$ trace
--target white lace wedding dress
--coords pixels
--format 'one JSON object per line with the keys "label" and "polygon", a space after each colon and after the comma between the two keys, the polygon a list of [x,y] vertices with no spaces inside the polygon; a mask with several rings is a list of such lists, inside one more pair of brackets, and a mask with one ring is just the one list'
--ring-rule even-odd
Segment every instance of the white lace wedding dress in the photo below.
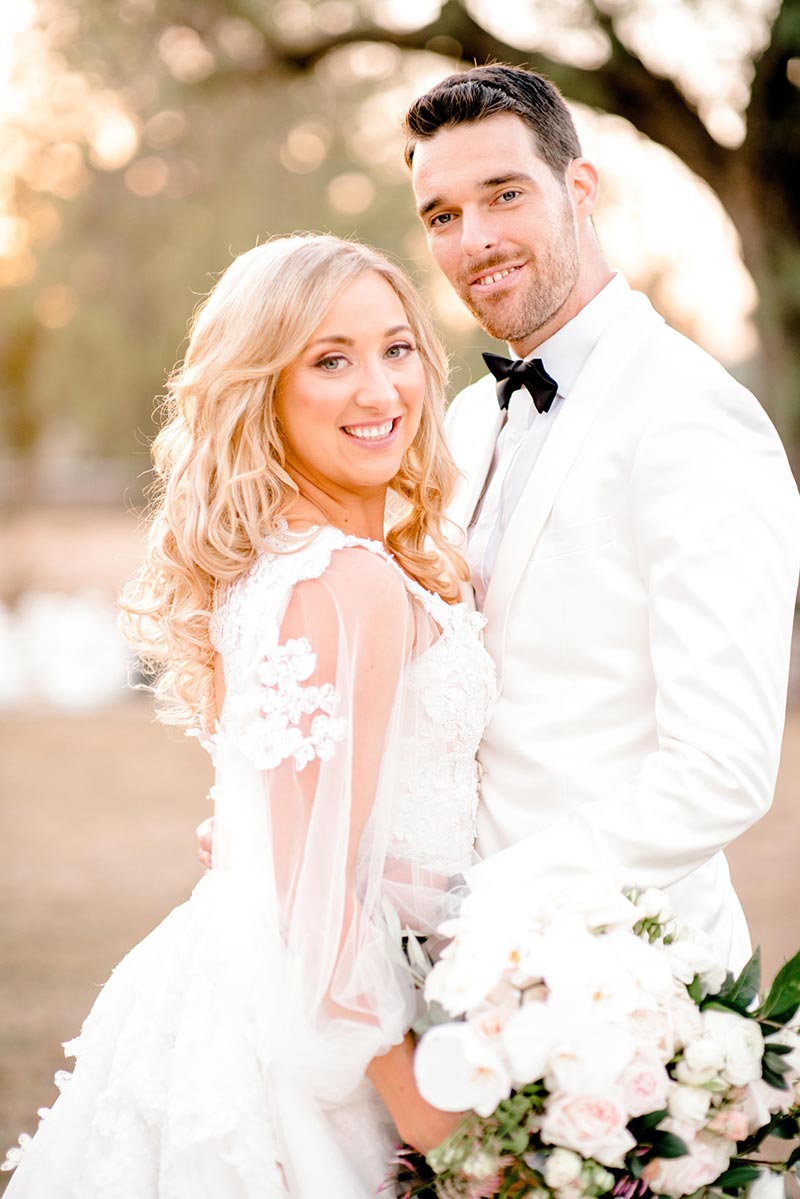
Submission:
{"label": "white lace wedding dress", "polygon": [[428,932],[439,921],[450,878],[472,862],[477,794],[476,750],[494,697],[494,666],[479,642],[482,617],[427,592],[407,577],[381,547],[326,526],[305,537],[286,533],[223,598],[213,618],[212,636],[223,662],[226,693],[220,722],[207,743],[216,765],[214,865],[184,902],[116,967],[68,1054],[77,1058],[74,1074],[62,1078],[62,1093],[23,1152],[6,1195],[12,1199],[372,1199],[383,1178],[397,1134],[363,1071],[372,1057],[399,1041],[413,1018],[414,996],[401,946],[401,926]]}

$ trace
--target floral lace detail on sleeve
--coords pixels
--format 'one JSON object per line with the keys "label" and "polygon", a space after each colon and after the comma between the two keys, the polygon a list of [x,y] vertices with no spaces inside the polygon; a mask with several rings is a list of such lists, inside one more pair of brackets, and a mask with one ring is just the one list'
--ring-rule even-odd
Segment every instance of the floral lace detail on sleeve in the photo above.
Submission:
{"label": "floral lace detail on sleeve", "polygon": [[[270,770],[292,757],[298,772],[314,759],[327,760],[333,757],[337,743],[345,738],[347,726],[346,719],[334,716],[340,698],[332,684],[303,686],[315,670],[317,658],[306,638],[297,638],[271,648],[264,653],[257,670],[259,685],[259,708],[255,716],[246,723],[239,738],[239,747],[259,770]],[[303,717],[312,717],[307,732],[303,732]]]}

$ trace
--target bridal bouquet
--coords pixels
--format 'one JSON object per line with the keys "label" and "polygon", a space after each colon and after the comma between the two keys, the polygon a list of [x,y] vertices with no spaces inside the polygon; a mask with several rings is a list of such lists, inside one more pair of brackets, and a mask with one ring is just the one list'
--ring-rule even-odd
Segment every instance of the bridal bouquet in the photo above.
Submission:
{"label": "bridal bouquet", "polygon": [[675,923],[662,892],[622,890],[607,881],[588,880],[559,890],[530,887],[526,893],[487,889],[468,896],[456,917],[440,930],[450,939],[433,967],[412,939],[409,952],[427,1003],[414,1063],[422,1096],[441,1110],[467,1112],[454,1134],[425,1158],[406,1148],[398,1154],[393,1182],[401,1199],[422,1196],[432,1199],[589,1199],[610,1194],[624,1199],[720,1193],[766,1199],[783,1194],[783,1173],[800,1167],[800,1148],[769,1164],[754,1158],[767,1135],[792,1140],[800,1129],[800,953],[784,966],[761,1002],[758,951],[736,980],[717,965],[705,935]]}

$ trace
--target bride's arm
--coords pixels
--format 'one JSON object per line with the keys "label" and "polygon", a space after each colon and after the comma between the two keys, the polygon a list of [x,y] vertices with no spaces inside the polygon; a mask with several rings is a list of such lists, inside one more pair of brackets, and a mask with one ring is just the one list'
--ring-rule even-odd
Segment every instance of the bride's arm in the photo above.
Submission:
{"label": "bride's arm", "polygon": [[[264,687],[258,706],[264,734],[254,737],[252,721],[241,736],[263,773],[266,792],[271,866],[288,969],[285,982],[288,1045],[297,1046],[300,1083],[331,1104],[346,1096],[364,1073],[382,1097],[403,1138],[423,1151],[435,1146],[458,1122],[458,1118],[430,1107],[419,1094],[413,1076],[413,1044],[407,1033],[415,1008],[410,976],[396,940],[396,923],[386,918],[384,877],[387,850],[396,819],[406,747],[400,729],[409,663],[425,638],[399,572],[379,557],[357,548],[338,551],[321,577],[296,584],[282,618],[277,645],[269,645],[253,671]],[[410,902],[430,911],[429,878],[415,877],[413,868],[407,892]]]}

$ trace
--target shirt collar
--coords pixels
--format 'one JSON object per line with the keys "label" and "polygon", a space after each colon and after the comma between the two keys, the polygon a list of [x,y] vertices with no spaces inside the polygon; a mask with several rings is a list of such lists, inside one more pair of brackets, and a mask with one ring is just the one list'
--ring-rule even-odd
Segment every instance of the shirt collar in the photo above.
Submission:
{"label": "shirt collar", "polygon": [[[615,272],[611,279],[574,317],[538,346],[528,357],[541,359],[548,373],[558,381],[558,393],[566,397],[574,384],[607,325],[625,302],[631,290],[621,272]],[[515,359],[520,357],[510,351]]]}

